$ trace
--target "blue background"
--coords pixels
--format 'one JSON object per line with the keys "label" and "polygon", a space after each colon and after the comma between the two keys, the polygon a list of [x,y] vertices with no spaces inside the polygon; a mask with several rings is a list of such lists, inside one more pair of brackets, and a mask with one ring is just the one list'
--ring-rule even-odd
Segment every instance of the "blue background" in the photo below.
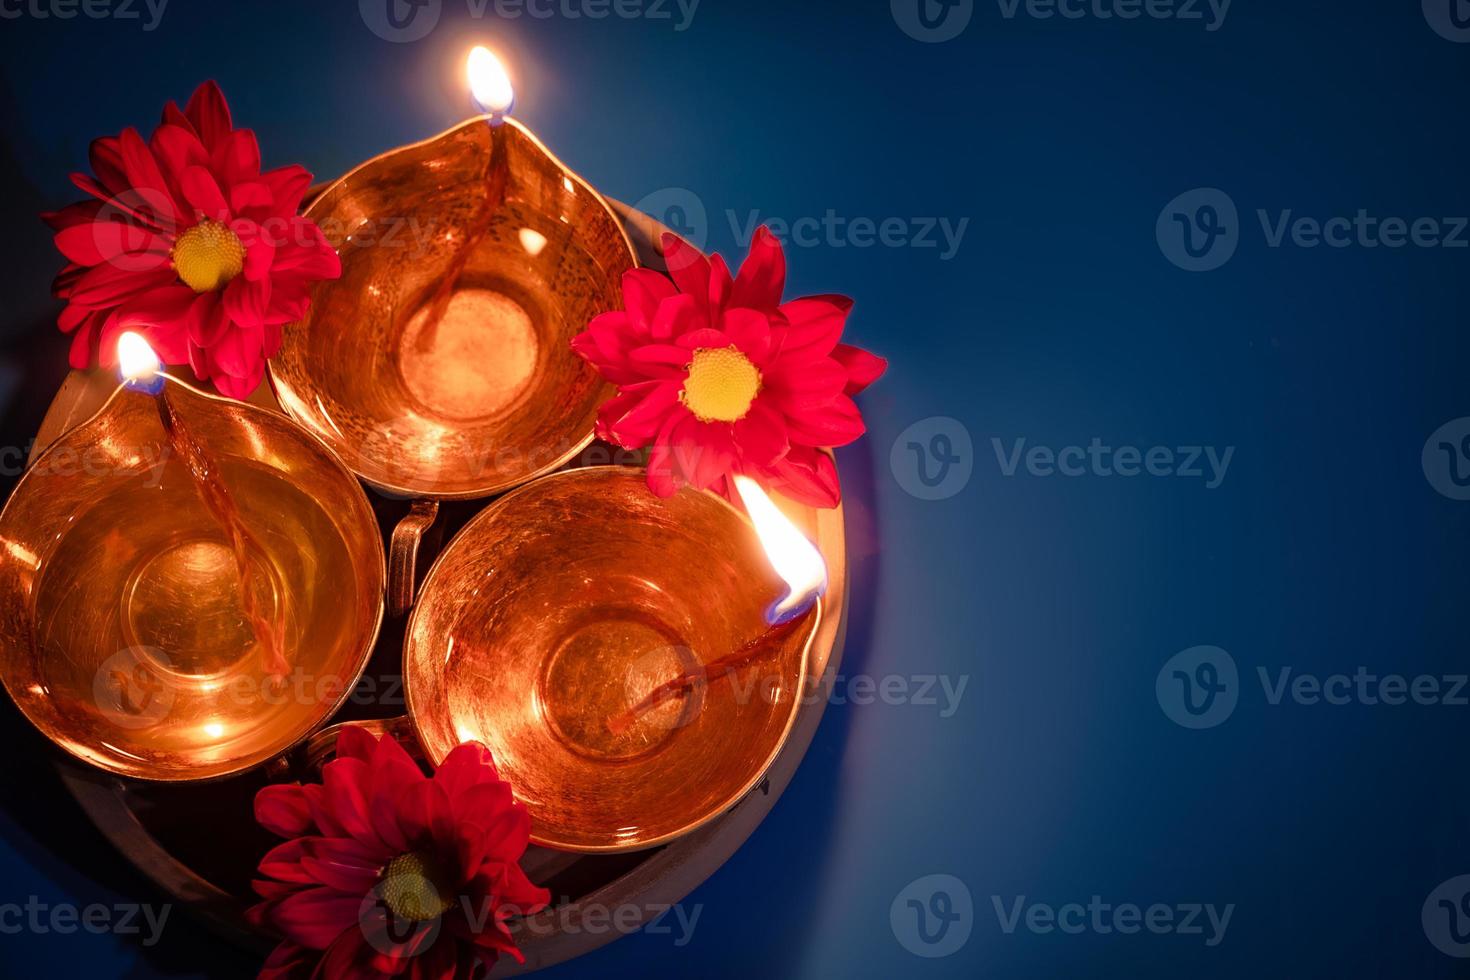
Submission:
{"label": "blue background", "polygon": [[[904,33],[886,1],[703,0],[686,31],[671,20],[469,17],[464,0],[446,0],[438,29],[417,43],[389,43],[368,31],[355,3],[171,1],[156,31],[118,20],[0,19],[0,294],[6,299],[8,443],[25,443],[65,368],[47,284],[60,263],[35,212],[66,203],[91,137],[154,122],[162,104],[214,76],[274,166],[299,160],[325,178],[389,147],[434,134],[468,113],[457,76],[465,48],[481,40],[509,55],[521,94],[516,114],[601,191],[631,203],[666,188],[687,188],[707,209],[706,244],[731,256],[748,216],[970,220],[959,250],[830,242],[789,249],[792,294],[844,291],[857,299],[847,338],[888,356],[891,371],[864,399],[869,440],[843,455],[857,578],[845,673],[969,677],[957,711],[915,704],[833,705],[794,783],[746,847],[686,902],[703,906],[691,943],[638,934],[548,975],[857,976],[1470,976],[1426,939],[1419,909],[1436,885],[1470,870],[1470,787],[1463,768],[1467,707],[1269,704],[1256,672],[1451,674],[1465,671],[1468,504],[1436,494],[1421,469],[1420,450],[1437,426],[1470,413],[1465,322],[1467,249],[1270,247],[1256,215],[1445,217],[1470,215],[1464,105],[1470,50],[1431,31],[1418,0],[1236,0],[1219,31],[1179,19],[1011,18],[987,0],[956,39],[926,44]],[[0,828],[0,901],[161,901],[102,843],[48,777],[41,743],[15,723]],[[0,935],[0,972],[26,976],[43,969],[132,977],[249,975],[254,966],[179,917],[152,950],[116,936]],[[1219,488],[1186,478],[1004,475],[992,443],[1084,447],[1094,436],[1111,445],[1237,447]],[[1088,902],[1235,904],[1223,943],[1183,935],[1005,932],[993,904]],[[1221,726],[1195,732],[1171,722],[1155,695],[1155,676],[1174,653],[1203,643],[1225,648],[1240,668],[1239,706]],[[1235,257],[1208,274],[1175,268],[1154,233],[1168,201],[1199,186],[1223,189],[1239,208]],[[912,956],[890,924],[890,904],[911,881],[933,873],[957,876],[973,898],[968,942],[942,959]],[[889,451],[905,428],[936,415],[956,418],[972,440],[970,482],[945,500],[918,500]]]}

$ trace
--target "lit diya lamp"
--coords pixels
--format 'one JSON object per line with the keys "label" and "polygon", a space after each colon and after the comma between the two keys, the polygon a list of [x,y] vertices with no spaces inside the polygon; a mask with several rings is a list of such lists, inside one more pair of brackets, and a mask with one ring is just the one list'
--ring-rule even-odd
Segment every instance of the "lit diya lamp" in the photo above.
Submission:
{"label": "lit diya lamp", "polygon": [[648,492],[643,472],[621,466],[564,471],[521,488],[493,503],[462,530],[431,569],[407,629],[404,681],[413,722],[426,755],[436,762],[465,739],[482,741],[532,816],[532,842],[571,851],[608,852],[650,847],[686,833],[727,810],[758,784],[790,733],[808,681],[808,657],[820,620],[826,568],[816,549],[755,483],[742,485],[751,519],[716,495],[688,490],[663,500]]}
{"label": "lit diya lamp", "polygon": [[360,484],[322,442],[274,412],[207,394],[165,373],[143,337],[125,332],[117,345],[122,382],[94,416],[67,432],[34,462],[0,514],[0,679],[23,713],[55,742],[78,757],[117,774],[160,780],[204,779],[235,773],[273,758],[316,730],[344,700],[365,664],[381,621],[384,558],[375,520]]}
{"label": "lit diya lamp", "polygon": [[[281,351],[269,364],[275,391],[286,412],[329,444],[359,476],[379,489],[421,501],[395,536],[390,606],[404,611],[412,598],[412,565],[419,537],[434,521],[438,500],[477,498],[497,493],[563,466],[592,441],[598,406],[611,392],[595,370],[571,352],[568,344],[594,314],[620,303],[622,274],[637,265],[632,244],[606,201],[508,114],[515,96],[508,75],[490,52],[478,47],[468,61],[471,91],[486,113],[422,143],[395,149],[360,166],[324,191],[305,213],[322,227],[341,259],[342,278],[319,284],[307,319],[285,328]],[[409,224],[415,233],[389,234]]]}

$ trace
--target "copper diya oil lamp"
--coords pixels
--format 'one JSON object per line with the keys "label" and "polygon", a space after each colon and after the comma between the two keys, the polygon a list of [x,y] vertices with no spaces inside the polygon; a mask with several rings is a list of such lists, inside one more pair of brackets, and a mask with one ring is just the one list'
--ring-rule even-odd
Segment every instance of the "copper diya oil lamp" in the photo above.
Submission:
{"label": "copper diya oil lamp", "polygon": [[[430,140],[396,149],[363,164],[325,190],[307,210],[341,255],[342,277],[318,286],[308,318],[285,329],[281,352],[269,363],[274,392],[289,415],[327,442],[360,477],[380,490],[425,501],[487,497],[559,468],[591,443],[598,405],[612,393],[594,369],[571,351],[570,341],[597,312],[619,307],[622,274],[637,265],[632,243],[605,200],[518,123],[503,117],[513,95],[502,73],[503,93],[486,95],[477,84],[477,99],[497,101],[496,111],[463,123]],[[426,501],[395,536],[394,580],[411,579],[418,535],[432,522],[437,506]],[[405,611],[412,594],[395,583],[389,599],[396,612]],[[410,224],[415,231],[390,241],[390,230]]]}
{"label": "copper diya oil lamp", "polygon": [[643,472],[623,467],[595,467],[548,476],[504,496],[471,521],[450,544],[428,575],[407,629],[404,676],[410,714],[426,755],[436,763],[464,739],[484,742],[532,815],[532,842],[568,851],[611,852],[654,846],[691,831],[734,805],[758,783],[789,735],[807,685],[811,645],[821,622],[819,595],[827,580],[819,553],[762,494],[751,511],[760,528],[715,494],[686,490],[666,500],[649,493]]}
{"label": "copper diya oil lamp", "polygon": [[143,384],[123,383],[94,416],[71,429],[38,458],[19,483],[0,516],[0,676],[19,709],[46,735],[73,755],[113,773],[150,780],[205,780],[236,773],[274,758],[318,729],[348,695],[371,651],[383,611],[384,556],[377,525],[360,484],[323,443],[277,413],[205,393],[157,371],[154,360]]}

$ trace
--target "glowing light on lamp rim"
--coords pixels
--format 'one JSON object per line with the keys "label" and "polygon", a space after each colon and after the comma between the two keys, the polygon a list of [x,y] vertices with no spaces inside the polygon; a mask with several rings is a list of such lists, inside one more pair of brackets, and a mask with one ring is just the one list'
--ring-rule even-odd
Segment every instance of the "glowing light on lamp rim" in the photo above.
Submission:
{"label": "glowing light on lamp rim", "polygon": [[788,593],[767,611],[767,619],[773,625],[786,621],[803,612],[827,589],[827,569],[820,551],[786,516],[755,481],[743,476],[734,476],[735,486],[750,516],[762,545],[773,568],[788,586]]}
{"label": "glowing light on lamp rim", "polygon": [[128,331],[121,334],[117,343],[117,358],[120,374],[124,382],[146,385],[156,379],[162,367],[160,360],[146,340],[139,333]]}
{"label": "glowing light on lamp rim", "polygon": [[497,118],[506,116],[513,106],[515,94],[509,76],[501,62],[484,46],[475,46],[468,55],[467,70],[472,97],[483,111]]}

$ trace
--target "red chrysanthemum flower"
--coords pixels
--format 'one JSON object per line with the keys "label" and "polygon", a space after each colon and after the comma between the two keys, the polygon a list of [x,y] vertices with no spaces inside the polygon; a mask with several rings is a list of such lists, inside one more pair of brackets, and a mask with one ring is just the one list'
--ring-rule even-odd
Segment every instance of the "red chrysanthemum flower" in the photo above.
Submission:
{"label": "red chrysanthemum flower", "polygon": [[323,784],[274,785],[261,790],[255,801],[256,818],[264,827],[288,839],[261,860],[255,888],[264,901],[250,910],[251,921],[284,937],[259,976],[263,978],[373,978],[387,976],[466,980],[493,966],[501,952],[522,960],[505,922],[513,916],[531,914],[547,906],[550,893],[531,884],[518,864],[529,842],[530,816],[495,770],[488,750],[478,743],[464,743],[453,750],[429,778],[390,734],[379,739],[350,726],[339,734],[336,758],[323,767]]}
{"label": "red chrysanthemum flower", "polygon": [[116,336],[127,329],[142,333],[166,364],[187,364],[227,396],[245,398],[261,381],[266,360],[280,348],[282,326],[305,316],[312,282],[340,276],[340,260],[317,225],[296,214],[312,175],[297,165],[261,173],[257,139],[251,130],[232,128],[230,111],[216,83],[202,84],[182,112],[172,101],[165,109],[162,122],[146,143],[135,128],[92,142],[90,160],[95,176],[74,173],[71,180],[94,198],[42,216],[55,232],[55,244],[69,262],[54,284],[55,295],[68,301],[58,326],[73,337],[69,360],[75,368],[114,361]]}
{"label": "red chrysanthemum flower", "polygon": [[852,398],[886,370],[885,360],[839,341],[852,303],[846,296],[817,296],[782,302],[786,276],[785,254],[777,238],[764,226],[755,235],[747,259],[733,279],[721,256],[707,257],[676,236],[666,234],[661,245],[673,280],[645,268],[628,272],[623,279],[624,310],[598,315],[573,342],[574,350],[597,367],[620,391],[599,409],[598,436],[632,450],[651,445],[647,482],[656,494],[668,497],[684,484],[733,496],[730,477],[742,474],[799,501],[830,508],[841,500],[836,468],[823,449],[848,444],[865,432],[862,418]]}

